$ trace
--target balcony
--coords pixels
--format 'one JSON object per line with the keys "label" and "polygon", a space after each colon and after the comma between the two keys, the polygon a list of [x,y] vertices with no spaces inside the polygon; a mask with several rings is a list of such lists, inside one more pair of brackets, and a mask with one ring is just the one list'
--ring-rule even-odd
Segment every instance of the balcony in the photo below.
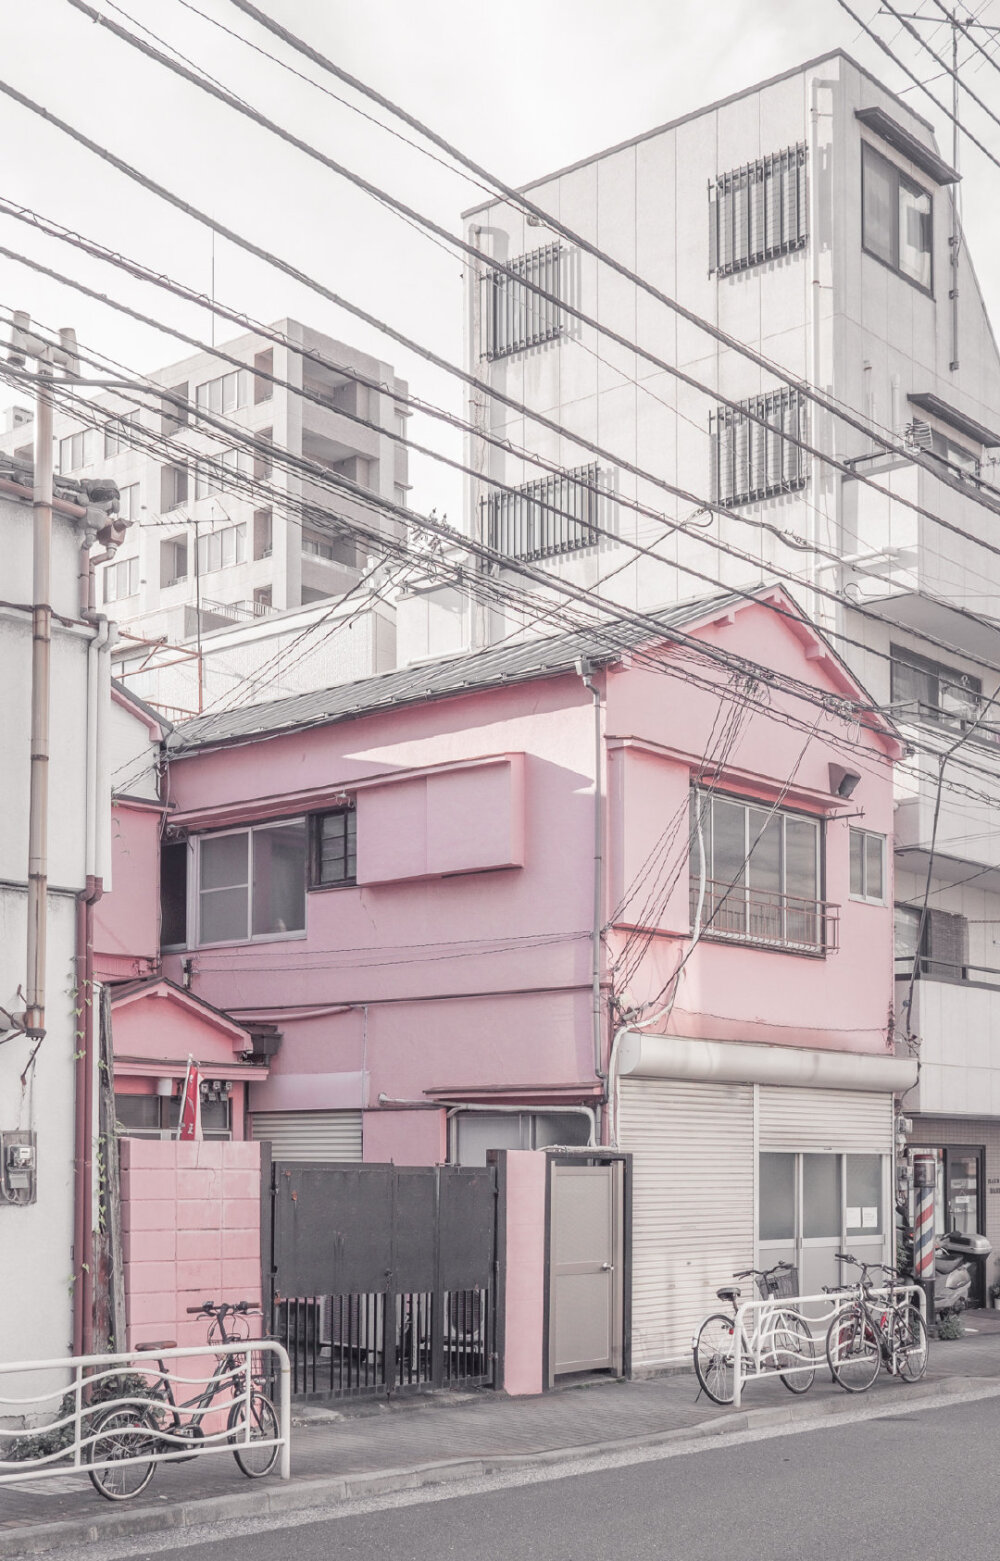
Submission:
{"label": "balcony", "polygon": [[[828,902],[712,880],[705,883],[701,922],[703,938],[822,957],[839,948],[839,905]],[[699,881],[693,878],[690,888],[691,917],[693,923],[698,911]]]}
{"label": "balcony", "polygon": [[[920,1038],[920,1075],[916,1088],[906,1096],[906,1112],[976,1117],[1000,1114],[1000,969],[968,965],[961,967],[928,960],[922,962],[914,990],[909,1029]],[[896,1001],[897,1023],[901,1032],[907,1025],[903,1005],[907,995],[911,966],[909,960],[897,962]]]}

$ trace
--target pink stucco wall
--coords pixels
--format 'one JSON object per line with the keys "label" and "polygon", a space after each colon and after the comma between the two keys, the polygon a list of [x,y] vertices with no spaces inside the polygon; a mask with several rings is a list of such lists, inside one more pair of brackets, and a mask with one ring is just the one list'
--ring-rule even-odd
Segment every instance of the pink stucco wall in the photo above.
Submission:
{"label": "pink stucco wall", "polygon": [[111,885],[94,907],[94,939],[96,979],[125,979],[151,971],[159,957],[159,852],[162,811],[156,805],[116,800],[112,812],[111,847]]}
{"label": "pink stucco wall", "polygon": [[181,1346],[206,1343],[205,1320],[187,1316],[186,1308],[205,1300],[250,1301],[259,1306],[261,1297],[260,1208],[260,1145],[252,1142],[182,1142],[124,1138],[121,1142],[122,1208],[126,1310],[129,1348],[145,1340],[172,1338]]}
{"label": "pink stucco wall", "polygon": [[544,1390],[543,1363],[543,1329],[546,1274],[545,1259],[546,1209],[546,1155],[539,1151],[506,1151],[506,1168],[505,1335],[503,1388],[511,1395],[539,1394]]}

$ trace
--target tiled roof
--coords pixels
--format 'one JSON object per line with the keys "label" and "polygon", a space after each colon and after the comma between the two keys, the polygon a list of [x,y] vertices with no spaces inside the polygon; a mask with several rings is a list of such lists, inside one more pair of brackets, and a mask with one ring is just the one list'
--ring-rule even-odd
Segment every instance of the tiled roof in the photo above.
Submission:
{"label": "tiled roof", "polygon": [[[424,662],[371,677],[265,703],[253,704],[196,717],[177,725],[166,740],[170,752],[174,753],[332,722],[390,708],[570,672],[581,657],[596,665],[608,665],[639,646],[656,641],[655,627],[621,622],[543,638],[536,638]],[[744,593],[725,593],[688,601],[644,616],[666,632],[746,601]]]}

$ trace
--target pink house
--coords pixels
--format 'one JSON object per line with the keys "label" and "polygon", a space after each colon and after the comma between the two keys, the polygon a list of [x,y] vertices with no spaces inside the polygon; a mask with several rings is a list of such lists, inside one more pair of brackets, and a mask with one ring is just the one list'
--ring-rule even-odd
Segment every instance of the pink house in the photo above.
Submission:
{"label": "pink house", "polygon": [[[620,1261],[595,1266],[631,1276],[618,1305],[628,1318],[633,1366],[653,1366],[687,1351],[692,1323],[736,1266],[794,1260],[808,1289],[835,1278],[841,1242],[876,1258],[889,1250],[895,1094],[913,1082],[913,1065],[892,1055],[892,765],[901,745],[828,644],[780,589],[686,604],[641,629],[537,640],[404,669],[374,679],[193,720],[168,735],[169,786],[162,854],[162,965],[149,948],[150,979],[122,987],[116,1005],[117,1088],[122,1100],[148,1089],[195,1043],[160,1045],[157,1016],[169,1012],[177,1038],[199,1023],[219,1078],[230,1083],[225,1134],[269,1141],[274,1160],[482,1165],[491,1149],[530,1153],[561,1145],[565,1164],[602,1144],[631,1155],[631,1205],[615,1204]],[[537,1253],[538,1222],[512,1224]]]}

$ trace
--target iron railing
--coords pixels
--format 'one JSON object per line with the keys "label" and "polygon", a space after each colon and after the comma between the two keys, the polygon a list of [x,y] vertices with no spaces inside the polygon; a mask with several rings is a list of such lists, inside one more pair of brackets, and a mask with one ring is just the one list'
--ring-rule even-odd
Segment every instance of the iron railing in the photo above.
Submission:
{"label": "iron railing", "polygon": [[[917,977],[961,984],[993,986],[1000,988],[1000,969],[963,962],[948,961],[928,955],[920,955],[917,967]],[[912,955],[895,957],[895,976],[897,980],[909,979],[912,973],[914,961]]]}
{"label": "iron railing", "polygon": [[491,1297],[487,1291],[475,1287],[464,1291],[387,1293],[383,1292],[274,1299],[272,1330],[287,1350],[291,1366],[291,1392],[297,1397],[367,1398],[424,1392],[439,1388],[493,1386],[494,1372]]}
{"label": "iron railing", "polygon": [[806,180],[807,148],[802,142],[718,176],[709,186],[710,232],[710,272],[724,277],[762,262],[804,248],[808,237],[807,184]]}
{"label": "iron railing", "polygon": [[[510,274],[492,270],[484,279],[485,357],[492,361],[558,338],[564,330],[563,310],[555,300],[562,297],[562,247],[558,242],[506,261]],[[551,297],[541,297],[542,291]]]}
{"label": "iron railing", "polygon": [[714,498],[726,506],[755,502],[805,488],[808,478],[807,453],[787,436],[803,441],[808,437],[806,397],[796,388],[785,387],[741,402],[739,411],[722,405],[709,417],[712,441]]}
{"label": "iron railing", "polygon": [[[834,952],[839,946],[839,905],[816,899],[800,897],[717,880],[708,880],[704,885],[701,920],[702,936],[762,946],[773,946],[818,955]],[[690,897],[692,920],[696,917],[701,894],[699,879],[695,877],[691,880]]]}
{"label": "iron railing", "polygon": [[484,501],[488,547],[508,557],[530,561],[578,551],[596,545],[598,541],[599,466],[595,463],[565,473],[535,480],[514,491],[494,491]]}

